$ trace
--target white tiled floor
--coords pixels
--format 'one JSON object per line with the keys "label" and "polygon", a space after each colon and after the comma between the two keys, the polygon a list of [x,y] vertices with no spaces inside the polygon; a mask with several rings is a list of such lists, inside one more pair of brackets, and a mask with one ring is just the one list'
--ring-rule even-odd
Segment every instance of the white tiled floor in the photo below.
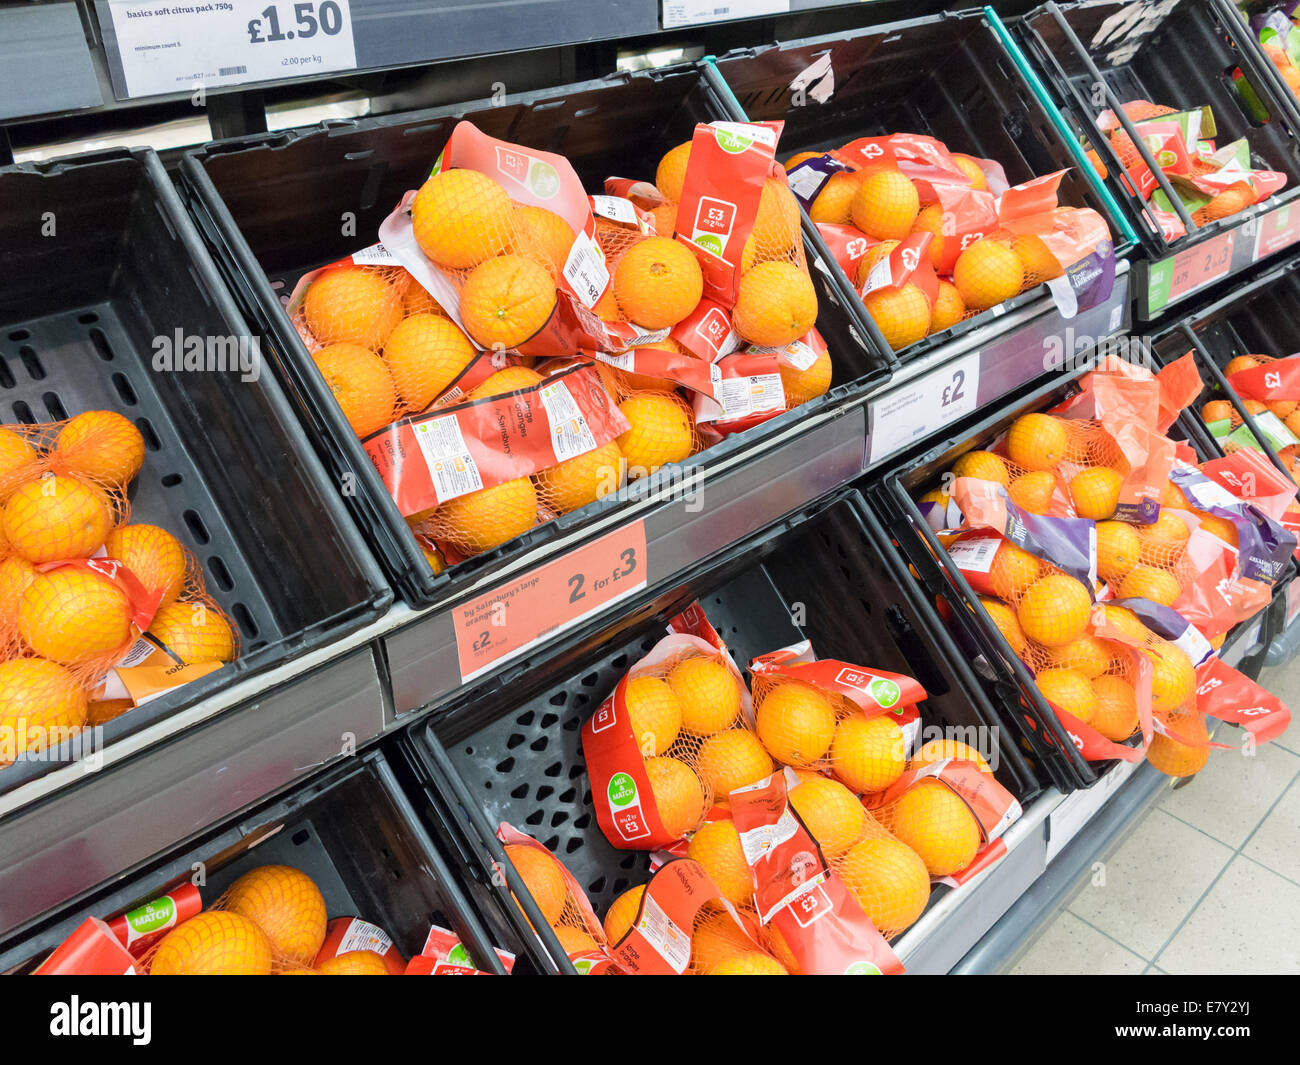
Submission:
{"label": "white tiled floor", "polygon": [[[1114,854],[1094,873],[1011,971],[1021,975],[1169,973],[1300,974],[1300,723],[1294,723],[1285,735],[1248,756],[1238,750],[1213,752],[1207,768],[1185,786],[1166,792]],[[1280,695],[1300,718],[1300,665],[1300,661],[1264,673],[1260,683]],[[1226,743],[1238,743],[1242,732],[1226,728],[1215,738]]]}

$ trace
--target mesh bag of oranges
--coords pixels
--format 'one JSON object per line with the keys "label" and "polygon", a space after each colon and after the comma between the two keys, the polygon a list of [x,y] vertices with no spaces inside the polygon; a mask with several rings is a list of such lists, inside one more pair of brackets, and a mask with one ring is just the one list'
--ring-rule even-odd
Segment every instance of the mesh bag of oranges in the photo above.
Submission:
{"label": "mesh bag of oranges", "polygon": [[759,741],[775,763],[800,769],[828,771],[855,794],[880,791],[892,784],[904,770],[908,752],[919,732],[919,714],[915,705],[926,698],[924,688],[912,678],[831,659],[814,659],[810,643],[804,642],[763,655],[751,662],[755,731]]}
{"label": "mesh bag of oranges", "polygon": [[[1267,443],[1278,455],[1296,483],[1300,483],[1300,379],[1300,357],[1276,358],[1260,354],[1236,356],[1223,368],[1229,384],[1238,395]],[[1214,436],[1228,453],[1244,447],[1259,448],[1258,443],[1231,403],[1225,400],[1213,400],[1203,405],[1202,415]]]}
{"label": "mesh bag of oranges", "polygon": [[[419,954],[413,956],[407,964],[403,975],[487,975],[475,962],[465,945],[455,932],[434,924],[431,929]],[[511,973],[516,959],[510,952],[495,947],[494,952],[507,974]]]}
{"label": "mesh bag of oranges", "polygon": [[865,307],[892,348],[897,351],[1043,283],[1050,283],[1055,299],[1070,311],[1094,305],[1108,297],[1114,278],[1114,258],[1108,228],[1096,211],[1058,207],[1059,172],[1010,188],[1000,164],[952,152],[933,137],[902,133],[857,139],[832,152],[789,160],[790,181],[863,298]]}
{"label": "mesh bag of oranges", "polygon": [[724,800],[729,791],[771,773],[772,762],[749,727],[750,701],[744,682],[721,641],[697,606],[672,621],[672,631],[628,671],[582,729],[583,752],[596,801],[597,820],[607,839],[620,849],[653,850],[667,847],[699,827],[716,798]]}
{"label": "mesh bag of oranges", "polygon": [[560,860],[538,841],[504,822],[498,827],[497,836],[505,846],[505,854],[544,919],[550,927],[568,958],[581,975],[601,974],[609,969],[611,962],[604,948],[607,941],[605,932],[581,886]]}
{"label": "mesh bag of oranges", "polygon": [[127,489],[143,463],[146,445],[138,429],[127,419],[111,411],[88,411],[64,422],[0,427],[0,708],[0,766],[54,747],[87,725],[99,725],[132,706],[214,670],[238,655],[237,632],[204,590],[201,568],[179,541],[162,527],[128,521]]}

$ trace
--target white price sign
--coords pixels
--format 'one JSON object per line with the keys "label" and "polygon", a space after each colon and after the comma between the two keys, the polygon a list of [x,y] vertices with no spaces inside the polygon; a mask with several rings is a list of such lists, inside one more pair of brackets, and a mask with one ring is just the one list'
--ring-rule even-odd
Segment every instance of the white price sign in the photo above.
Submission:
{"label": "white price sign", "polygon": [[357,66],[349,0],[109,0],[108,5],[128,98],[216,88],[255,81],[267,81],[353,69]]}
{"label": "white price sign", "polygon": [[976,409],[980,369],[980,352],[971,352],[912,381],[904,383],[871,403],[869,409],[870,444],[868,462],[873,463],[881,460]]}
{"label": "white price sign", "polygon": [[788,12],[790,8],[790,0],[664,0],[662,20],[664,30],[719,21],[750,18]]}

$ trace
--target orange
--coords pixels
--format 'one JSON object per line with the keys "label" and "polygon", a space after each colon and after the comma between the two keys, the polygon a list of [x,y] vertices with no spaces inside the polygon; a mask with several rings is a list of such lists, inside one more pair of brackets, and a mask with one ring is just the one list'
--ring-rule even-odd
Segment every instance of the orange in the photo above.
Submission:
{"label": "orange", "polygon": [[705,822],[693,835],[688,847],[687,856],[701,864],[724,897],[736,907],[752,906],[754,893],[753,875],[741,845],[740,836],[734,824],[729,819]]}
{"label": "orange", "polygon": [[944,247],[943,222],[943,207],[937,203],[922,207],[912,227],[911,233],[928,232],[933,236],[928,248],[929,256],[933,266],[938,269],[943,259]]}
{"label": "orange", "polygon": [[1091,721],[1096,709],[1096,697],[1088,677],[1078,670],[1066,668],[1051,668],[1040,671],[1034,679],[1040,692],[1047,701],[1086,724]]}
{"label": "orange", "polygon": [[1249,355],[1236,356],[1228,362],[1224,368],[1224,372],[1225,376],[1230,376],[1241,371],[1254,368],[1260,365],[1260,362],[1255,358]]}
{"label": "orange", "polygon": [[552,929],[563,950],[568,956],[598,950],[598,946],[594,938],[585,931],[580,929],[565,925],[555,925]]}
{"label": "orange", "polygon": [[813,151],[803,151],[795,154],[788,158],[783,165],[785,169],[788,173],[801,163],[811,159],[820,158],[827,153]]}
{"label": "orange", "polygon": [[430,293],[420,285],[413,283],[408,288],[403,297],[403,311],[406,316],[411,317],[422,314],[430,314],[448,318],[446,311]]}
{"label": "orange", "polygon": [[521,254],[534,259],[544,266],[556,282],[561,277],[575,238],[575,232],[563,217],[542,207],[523,205],[516,205],[514,213],[516,232],[514,250]]}
{"label": "orange", "polygon": [[623,457],[616,440],[566,460],[536,475],[536,485],[541,501],[559,514],[567,513],[603,497],[620,486],[622,479],[621,465]]}
{"label": "orange", "polygon": [[788,975],[786,969],[778,962],[763,951],[749,950],[734,954],[720,961],[704,974],[713,976]]}
{"label": "orange", "polygon": [[606,914],[603,925],[608,942],[613,946],[634,926],[646,887],[642,885],[631,888],[614,900]]}
{"label": "orange", "polygon": [[1300,405],[1297,401],[1282,400],[1268,401],[1266,405],[1270,412],[1280,419],[1284,421],[1293,414]]}
{"label": "orange", "polygon": [[970,180],[972,190],[987,191],[988,187],[987,181],[983,171],[976,160],[970,156],[958,153],[952,153],[951,157],[957,166]]}
{"label": "orange", "polygon": [[1242,404],[1247,413],[1256,418],[1267,410],[1266,404],[1261,401],[1253,399],[1245,399]]}
{"label": "orange", "polygon": [[305,322],[313,338],[321,345],[350,344],[373,350],[381,348],[404,314],[402,294],[375,271],[362,266],[343,266],[326,270],[311,282],[303,299],[302,310]]}
{"label": "orange", "polygon": [[1109,671],[1113,661],[1111,646],[1105,640],[1089,635],[1083,635],[1067,644],[1050,649],[1049,658],[1053,666],[1068,668],[1081,674],[1090,679],[1098,678]]}
{"label": "orange", "polygon": [[98,573],[78,568],[64,567],[36,575],[25,589],[19,602],[18,627],[23,640],[36,654],[65,665],[80,665],[124,650],[132,637],[131,606],[125,594],[116,584]]}
{"label": "orange", "polygon": [[1054,471],[1065,455],[1068,443],[1068,429],[1062,419],[1044,413],[1030,413],[1017,418],[1010,427],[1006,441],[1007,454],[1012,462],[1026,470],[1035,471]]}
{"label": "orange", "polygon": [[447,540],[463,550],[476,554],[489,550],[531,529],[537,521],[537,495],[532,483],[526,476],[456,497],[439,506],[434,514],[439,537]]}
{"label": "orange", "polygon": [[1093,717],[1089,724],[1104,737],[1115,742],[1122,742],[1135,732],[1139,723],[1135,692],[1131,684],[1123,677],[1109,675],[1097,677],[1092,683],[1095,699],[1095,708]]}
{"label": "orange", "polygon": [[838,724],[830,750],[831,769],[838,780],[856,793],[880,792],[895,782],[906,767],[905,736],[892,715],[886,714],[875,717],[848,716]]}
{"label": "orange", "polygon": [[1019,656],[1023,654],[1027,645],[1027,640],[1017,618],[1015,611],[1004,603],[987,597],[980,597],[980,602],[1006,640],[1013,653]]}
{"label": "orange", "polygon": [[857,264],[855,275],[855,281],[859,289],[865,285],[869,276],[878,263],[890,256],[901,241],[897,240],[887,240],[878,243],[869,248]]}
{"label": "orange", "polygon": [[862,179],[862,175],[855,171],[833,173],[818,193],[809,210],[809,215],[813,222],[847,225],[852,223],[851,204],[854,196]]}
{"label": "orange", "polygon": [[899,287],[886,287],[873,290],[863,297],[864,305],[891,349],[898,351],[924,338],[931,331],[931,306],[923,291],[913,283],[909,282]]}
{"label": "orange", "polygon": [[308,966],[320,950],[325,940],[327,919],[325,900],[313,879],[297,869],[282,864],[258,867],[238,878],[229,888],[224,901],[224,909],[250,919],[263,931],[279,958]]}
{"label": "orange", "polygon": [[475,348],[457,326],[446,317],[431,313],[421,313],[408,316],[390,334],[384,349],[383,360],[389,370],[398,400],[404,409],[414,412],[422,411],[447,390],[475,356]]}
{"label": "orange", "polygon": [[890,812],[890,826],[895,836],[919,855],[931,876],[947,876],[962,870],[972,861],[980,846],[981,837],[978,823],[963,800],[944,784],[934,779],[923,779],[901,795]]}
{"label": "orange", "polygon": [[1005,541],[998,547],[989,571],[989,578],[994,592],[1000,599],[1009,600],[1017,598],[1038,578],[1041,568],[1040,560],[1009,541]]}
{"label": "orange", "polygon": [[742,276],[738,287],[737,300],[732,312],[734,328],[744,338],[754,344],[766,347],[783,347],[804,336],[814,326],[817,315],[817,298],[810,277],[793,262],[769,261],[756,265]]}
{"label": "orange", "polygon": [[1010,248],[1020,261],[1023,269],[1024,284],[1033,285],[1059,277],[1063,274],[1063,268],[1041,237],[1031,234],[1022,234],[1014,237]]}
{"label": "orange", "polygon": [[944,739],[929,741],[921,746],[908,762],[908,769],[914,769],[946,760],[966,761],[975,762],[981,772],[992,774],[993,770],[983,755],[974,748],[960,741]]}
{"label": "orange", "polygon": [[966,306],[956,286],[940,278],[937,283],[937,294],[931,311],[930,334],[938,333],[958,323],[965,317]]}
{"label": "orange", "polygon": [[778,367],[787,406],[792,408],[825,394],[831,385],[833,366],[828,349],[820,351],[812,365],[802,371],[781,361]]}
{"label": "orange", "polygon": [[958,256],[953,269],[953,280],[968,309],[984,310],[1011,298],[1020,293],[1024,280],[1024,271],[1020,260],[1009,247],[988,238],[983,238],[970,245]]}
{"label": "orange", "polygon": [[1256,198],[1252,189],[1246,182],[1236,182],[1212,198],[1209,202],[1193,213],[1193,219],[1199,226],[1239,212],[1254,203]]}
{"label": "orange", "polygon": [[704,812],[704,791],[699,779],[686,763],[672,757],[661,756],[645,758],[645,770],[659,816],[665,830],[674,838],[682,838],[698,825]]}
{"label": "orange", "polygon": [[1106,624],[1116,628],[1138,642],[1145,642],[1149,635],[1149,631],[1133,612],[1127,608],[1106,604],[1099,604],[1102,612],[1102,618]]}
{"label": "orange", "polygon": [[1203,419],[1208,423],[1226,420],[1235,422],[1239,419],[1234,408],[1230,402],[1225,400],[1216,400],[1205,403],[1201,411]]}
{"label": "orange", "polygon": [[179,597],[184,587],[187,565],[187,556],[181,544],[170,532],[155,525],[133,524],[120,527],[109,534],[104,545],[107,557],[118,560],[151,591],[162,591],[160,606],[173,602]]}
{"label": "orange", "polygon": [[396,394],[392,377],[384,361],[368,349],[353,343],[339,343],[317,350],[312,356],[317,368],[357,437],[365,437],[391,423],[396,416]]}
{"label": "orange", "polygon": [[18,433],[6,428],[0,428],[0,503],[2,503],[19,483],[35,473],[34,465],[38,457],[35,449]]}
{"label": "orange", "polygon": [[273,964],[273,950],[269,940],[253,921],[236,913],[209,910],[193,916],[168,932],[159,943],[150,964],[150,975],[269,975]]}
{"label": "orange", "polygon": [[37,752],[60,741],[67,732],[81,727],[87,720],[87,696],[81,684],[62,666],[42,658],[22,657],[0,663],[0,725],[9,741],[0,748],[0,767],[8,764],[7,755],[20,756],[28,752]]}
{"label": "orange", "polygon": [[1170,607],[1182,595],[1182,587],[1176,578],[1168,571],[1144,564],[1140,564],[1131,570],[1120,583],[1116,593],[1121,598],[1139,597]]}
{"label": "orange", "polygon": [[789,802],[812,836],[818,843],[827,859],[833,860],[845,852],[861,837],[867,826],[868,815],[861,802],[843,783],[823,777],[805,780],[789,792]]}
{"label": "orange", "polygon": [[773,923],[761,928],[763,945],[791,975],[804,975],[797,959],[794,955],[781,932]]}
{"label": "orange", "polygon": [[697,918],[691,940],[691,972],[704,973],[737,952],[754,949],[753,944],[733,918],[722,909],[701,909],[701,916]]}
{"label": "orange", "polygon": [[1129,524],[1118,521],[1102,521],[1097,524],[1097,545],[1098,575],[1104,580],[1111,583],[1119,582],[1138,564],[1141,550],[1141,540],[1136,530]]}
{"label": "orange", "polygon": [[631,427],[617,438],[617,443],[628,464],[628,478],[651,474],[665,464],[684,461],[695,449],[694,417],[685,403],[675,395],[656,393],[643,393],[631,396],[618,405]]}
{"label": "orange", "polygon": [[1051,574],[1041,578],[1026,590],[1017,605],[1017,616],[1026,637],[1048,647],[1066,645],[1084,633],[1091,612],[1092,600],[1086,587],[1075,578],[1062,574]]}
{"label": "orange", "polygon": [[1147,760],[1159,771],[1172,777],[1184,777],[1193,775],[1201,770],[1207,763],[1210,751],[1208,734],[1201,715],[1197,713],[1188,713],[1169,720],[1169,727],[1181,737],[1188,740],[1199,741],[1196,745],[1159,733],[1155,734],[1147,751]]}
{"label": "orange", "polygon": [[681,711],[680,724],[685,731],[702,736],[710,736],[730,727],[739,715],[741,709],[742,683],[721,661],[700,655],[680,661],[667,675],[666,682],[680,702]]}
{"label": "orange", "polygon": [[1011,482],[1008,491],[1011,501],[1024,510],[1039,515],[1046,514],[1051,505],[1056,486],[1056,480],[1051,472],[1037,471],[1020,475]]}
{"label": "orange", "polygon": [[874,838],[861,841],[849,850],[835,870],[857,900],[873,925],[887,937],[910,926],[924,911],[930,897],[930,880],[926,866],[920,855],[905,843],[890,838]]}
{"label": "orange", "polygon": [[468,169],[450,169],[432,175],[418,191],[411,205],[411,218],[414,236],[422,251],[437,265],[449,269],[468,269],[505,251],[515,234],[514,206],[503,187],[487,175]]}
{"label": "orange", "polygon": [[650,212],[653,218],[655,235],[670,237],[674,235],[678,208],[677,204],[670,201],[659,205]]}
{"label": "orange", "polygon": [[[749,240],[757,257],[761,259],[785,259],[800,240],[800,210],[798,201],[783,179],[770,177],[764,183]],[[852,195],[852,189],[847,197],[843,197],[845,210]],[[843,174],[839,176],[851,179],[851,175]]]}
{"label": "orange", "polygon": [[72,476],[46,475],[36,480],[27,482],[12,493],[4,507],[2,522],[4,536],[13,552],[38,565],[47,562],[89,557],[102,545],[112,527],[113,518],[106,496],[96,488]]}
{"label": "orange", "polygon": [[1161,508],[1184,509],[1189,509],[1189,503],[1182,491],[1172,481],[1167,479],[1162,487],[1160,502]]}
{"label": "orange", "polygon": [[745,729],[730,729],[705,739],[696,758],[700,774],[709,789],[717,798],[724,799],[734,790],[757,782],[769,776],[774,770],[773,761],[763,745],[755,734]]}
{"label": "orange", "polygon": [[216,661],[229,662],[235,657],[234,635],[229,623],[219,610],[201,601],[177,600],[163,607],[156,613],[148,631],[187,664]]}
{"label": "orange", "polygon": [[387,965],[382,956],[376,952],[368,950],[346,952],[322,962],[317,970],[319,975],[390,975]]}
{"label": "orange", "polygon": [[971,477],[981,480],[991,481],[1005,486],[1009,486],[1009,474],[1005,463],[1000,457],[989,451],[976,450],[967,453],[959,458],[954,464],[951,471],[955,477]]}
{"label": "orange", "polygon": [[1152,710],[1159,714],[1168,715],[1190,703],[1195,693],[1196,685],[1195,669],[1187,655],[1180,649],[1172,644],[1160,642],[1142,650],[1153,666],[1152,685]]}
{"label": "orange", "polygon": [[[385,976],[393,974],[383,954],[370,950],[353,950],[339,954],[322,962],[315,973],[321,975],[367,976]],[[298,972],[311,972],[311,970],[298,970]]]}
{"label": "orange", "polygon": [[279,973],[278,975],[323,975],[315,969],[309,968],[294,968]]}
{"label": "orange", "polygon": [[1200,528],[1222,540],[1234,547],[1238,547],[1238,533],[1237,528],[1230,520],[1204,512],[1196,511],[1200,521]]}
{"label": "orange", "polygon": [[417,537],[417,542],[425,559],[435,576],[441,573],[446,569],[446,561],[443,554],[422,537]]}
{"label": "orange", "polygon": [[651,676],[629,678],[624,690],[624,699],[633,736],[643,756],[649,757],[667,751],[676,739],[682,725],[683,707],[675,692],[664,680]]}
{"label": "orange", "polygon": [[1141,539],[1141,561],[1154,565],[1162,565],[1172,563],[1182,554],[1183,547],[1191,535],[1186,523],[1176,514],[1162,509],[1154,523],[1138,527],[1138,532]]}
{"label": "orange", "polygon": [[665,154],[660,161],[656,170],[655,185],[666,198],[675,203],[680,202],[691,149],[691,140],[678,145]]}
{"label": "orange", "polygon": [[7,624],[16,624],[18,608],[22,594],[37,574],[35,567],[20,555],[11,555],[0,562],[0,626]]}
{"label": "orange", "polygon": [[542,375],[527,367],[521,366],[509,366],[495,372],[464,397],[468,402],[507,394],[511,392],[529,389],[543,381]]}
{"label": "orange", "polygon": [[1104,465],[1083,469],[1070,480],[1070,492],[1077,514],[1081,517],[1093,520],[1109,519],[1114,516],[1124,478],[1116,471]]}
{"label": "orange", "polygon": [[825,756],[836,733],[835,713],[831,703],[814,687],[797,681],[782,680],[764,692],[756,708],[756,731],[763,745],[777,762],[798,766],[810,765]]}
{"label": "orange", "polygon": [[851,215],[853,223],[859,230],[879,240],[893,239],[901,241],[910,233],[919,213],[920,205],[918,193],[912,181],[896,169],[881,169],[866,175],[862,180],[851,202]]}
{"label": "orange", "polygon": [[681,243],[669,237],[655,236],[639,241],[619,261],[614,273],[613,284],[618,306],[627,319],[644,328],[653,330],[671,327],[686,318],[698,304],[703,292],[702,271],[694,254]]}
{"label": "orange", "polygon": [[67,471],[95,482],[124,486],[139,472],[145,458],[145,443],[140,431],[126,418],[112,411],[96,410],[79,414],[64,425],[56,437],[54,457],[62,462]]}
{"label": "orange", "polygon": [[542,849],[522,844],[514,844],[505,846],[505,855],[523,882],[527,890],[547,923],[552,925],[559,921],[566,907],[568,891],[563,873],[556,859]]}
{"label": "orange", "polygon": [[483,348],[491,350],[512,349],[528,340],[546,325],[556,306],[556,285],[545,269],[532,259],[509,254],[487,259],[469,273],[461,290],[459,305],[462,322],[468,335]]}

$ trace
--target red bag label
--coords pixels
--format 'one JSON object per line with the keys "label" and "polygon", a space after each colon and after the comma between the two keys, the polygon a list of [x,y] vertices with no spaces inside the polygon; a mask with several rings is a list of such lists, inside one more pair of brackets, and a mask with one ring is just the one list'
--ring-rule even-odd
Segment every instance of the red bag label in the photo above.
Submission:
{"label": "red bag label", "polygon": [[871,669],[833,659],[806,661],[799,660],[810,648],[805,642],[760,656],[751,662],[750,669],[754,676],[778,676],[800,681],[843,696],[870,716],[899,711],[904,707],[913,705],[927,698],[925,690],[914,678],[881,670]]}

